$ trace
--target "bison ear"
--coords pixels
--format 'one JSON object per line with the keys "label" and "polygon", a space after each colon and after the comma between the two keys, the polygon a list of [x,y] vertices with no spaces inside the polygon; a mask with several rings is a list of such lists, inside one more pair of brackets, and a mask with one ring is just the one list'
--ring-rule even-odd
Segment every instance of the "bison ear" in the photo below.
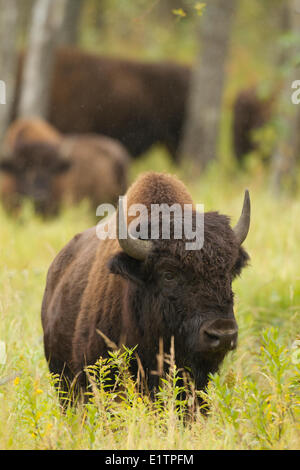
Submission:
{"label": "bison ear", "polygon": [[144,280],[142,269],[142,262],[130,257],[125,252],[120,252],[109,260],[108,267],[111,273],[119,275],[126,279],[130,280],[135,283],[142,285]]}
{"label": "bison ear", "polygon": [[244,249],[243,247],[240,247],[239,251],[239,255],[237,260],[234,266],[233,270],[233,274],[234,278],[240,275],[241,272],[244,267],[246,267],[250,259],[249,255],[248,254]]}

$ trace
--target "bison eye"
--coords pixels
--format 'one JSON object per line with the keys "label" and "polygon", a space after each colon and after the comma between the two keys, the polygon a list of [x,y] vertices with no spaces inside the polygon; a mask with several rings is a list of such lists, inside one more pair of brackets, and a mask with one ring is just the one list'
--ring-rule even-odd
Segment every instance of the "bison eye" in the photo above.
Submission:
{"label": "bison eye", "polygon": [[174,274],[171,272],[165,272],[164,275],[164,280],[168,281],[169,282],[173,280],[174,280]]}

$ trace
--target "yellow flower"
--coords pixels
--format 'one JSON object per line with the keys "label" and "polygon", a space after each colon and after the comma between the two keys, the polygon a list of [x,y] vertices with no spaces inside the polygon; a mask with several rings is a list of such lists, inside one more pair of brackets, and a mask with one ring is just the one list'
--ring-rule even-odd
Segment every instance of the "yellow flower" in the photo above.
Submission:
{"label": "yellow flower", "polygon": [[52,429],[53,427],[53,423],[49,422],[46,427],[46,431],[48,431]]}
{"label": "yellow flower", "polygon": [[181,17],[185,17],[186,16],[186,12],[181,8],[177,9],[173,9],[172,12],[173,14]]}
{"label": "yellow flower", "polygon": [[14,380],[14,386],[17,386],[19,384],[20,380],[21,379],[17,376]]}
{"label": "yellow flower", "polygon": [[204,3],[198,2],[195,6],[194,8],[196,9],[199,16],[202,16],[204,10],[206,6],[206,3]]}
{"label": "yellow flower", "polygon": [[35,390],[35,394],[38,395],[43,393],[43,390],[38,388]]}

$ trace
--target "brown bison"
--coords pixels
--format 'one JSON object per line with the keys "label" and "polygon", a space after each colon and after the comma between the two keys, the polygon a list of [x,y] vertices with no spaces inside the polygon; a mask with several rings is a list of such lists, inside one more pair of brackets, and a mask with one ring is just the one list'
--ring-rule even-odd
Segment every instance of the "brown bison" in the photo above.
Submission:
{"label": "brown bison", "polygon": [[4,145],[5,156],[0,160],[0,169],[2,173],[2,182],[0,190],[0,195],[5,207],[10,210],[19,206],[21,200],[25,197],[32,199],[37,211],[45,215],[56,213],[62,204],[75,204],[86,198],[90,201],[94,209],[103,202],[115,203],[120,195],[126,191],[129,159],[128,153],[122,145],[107,137],[95,135],[63,136],[48,124],[38,119],[23,119],[14,123],[9,130]]}
{"label": "brown bison", "polygon": [[[57,52],[50,99],[49,122],[62,133],[99,133],[118,140],[124,145],[132,156],[138,156],[146,151],[155,143],[161,143],[165,145],[176,160],[180,136],[184,118],[185,106],[189,83],[190,71],[189,67],[167,62],[159,63],[146,63],[99,56],[77,50],[62,49]],[[15,119],[19,97],[22,66],[23,59],[21,59],[18,76],[18,81],[14,114]]]}
{"label": "brown bison", "polygon": [[[84,371],[85,367],[108,355],[106,337],[116,344],[124,344],[131,348],[137,345],[137,352],[148,380],[148,389],[154,389],[157,383],[152,371],[157,369],[157,357],[161,337],[166,352],[170,351],[171,338],[174,338],[176,363],[179,368],[190,368],[197,387],[201,389],[207,384],[208,374],[216,372],[226,353],[236,347],[238,330],[233,309],[232,281],[247,263],[249,257],[242,245],[247,235],[250,222],[250,199],[246,191],[242,214],[235,228],[231,228],[228,217],[214,212],[205,212],[204,217],[204,245],[200,250],[187,251],[184,237],[165,239],[160,235],[157,239],[147,240],[131,236],[129,230],[127,238],[99,240],[96,227],[91,228],[73,238],[56,257],[49,269],[42,307],[42,319],[45,354],[51,372],[62,377],[62,386],[67,388],[76,376],[80,389],[86,390],[87,381]],[[181,205],[190,204],[194,223],[196,214],[191,196],[183,184],[173,176],[150,172],[140,176],[127,192],[128,208],[133,204],[143,204],[150,210],[151,204]],[[137,374],[136,363],[132,363],[132,373]],[[170,217],[170,224],[175,223],[175,218]],[[118,219],[112,219],[113,225]]]}
{"label": "brown bison", "polygon": [[254,131],[265,125],[271,118],[274,102],[275,93],[267,99],[260,99],[258,93],[256,86],[242,91],[236,97],[233,107],[233,125],[232,129],[233,135],[233,146],[235,155],[239,163],[242,164],[246,155],[257,148],[253,135]]}

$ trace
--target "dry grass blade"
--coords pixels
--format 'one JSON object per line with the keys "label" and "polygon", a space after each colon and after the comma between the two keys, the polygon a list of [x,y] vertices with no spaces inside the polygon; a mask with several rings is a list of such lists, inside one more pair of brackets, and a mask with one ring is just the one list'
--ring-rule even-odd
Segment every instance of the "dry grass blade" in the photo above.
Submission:
{"label": "dry grass blade", "polygon": [[144,369],[142,365],[142,363],[137,353],[135,351],[135,356],[138,366],[138,371],[143,381],[144,379],[145,381],[145,373]]}
{"label": "dry grass blade", "polygon": [[113,350],[119,350],[120,348],[111,340],[100,330],[98,329],[96,329],[97,333],[102,337],[105,342],[107,346],[108,347]]}

